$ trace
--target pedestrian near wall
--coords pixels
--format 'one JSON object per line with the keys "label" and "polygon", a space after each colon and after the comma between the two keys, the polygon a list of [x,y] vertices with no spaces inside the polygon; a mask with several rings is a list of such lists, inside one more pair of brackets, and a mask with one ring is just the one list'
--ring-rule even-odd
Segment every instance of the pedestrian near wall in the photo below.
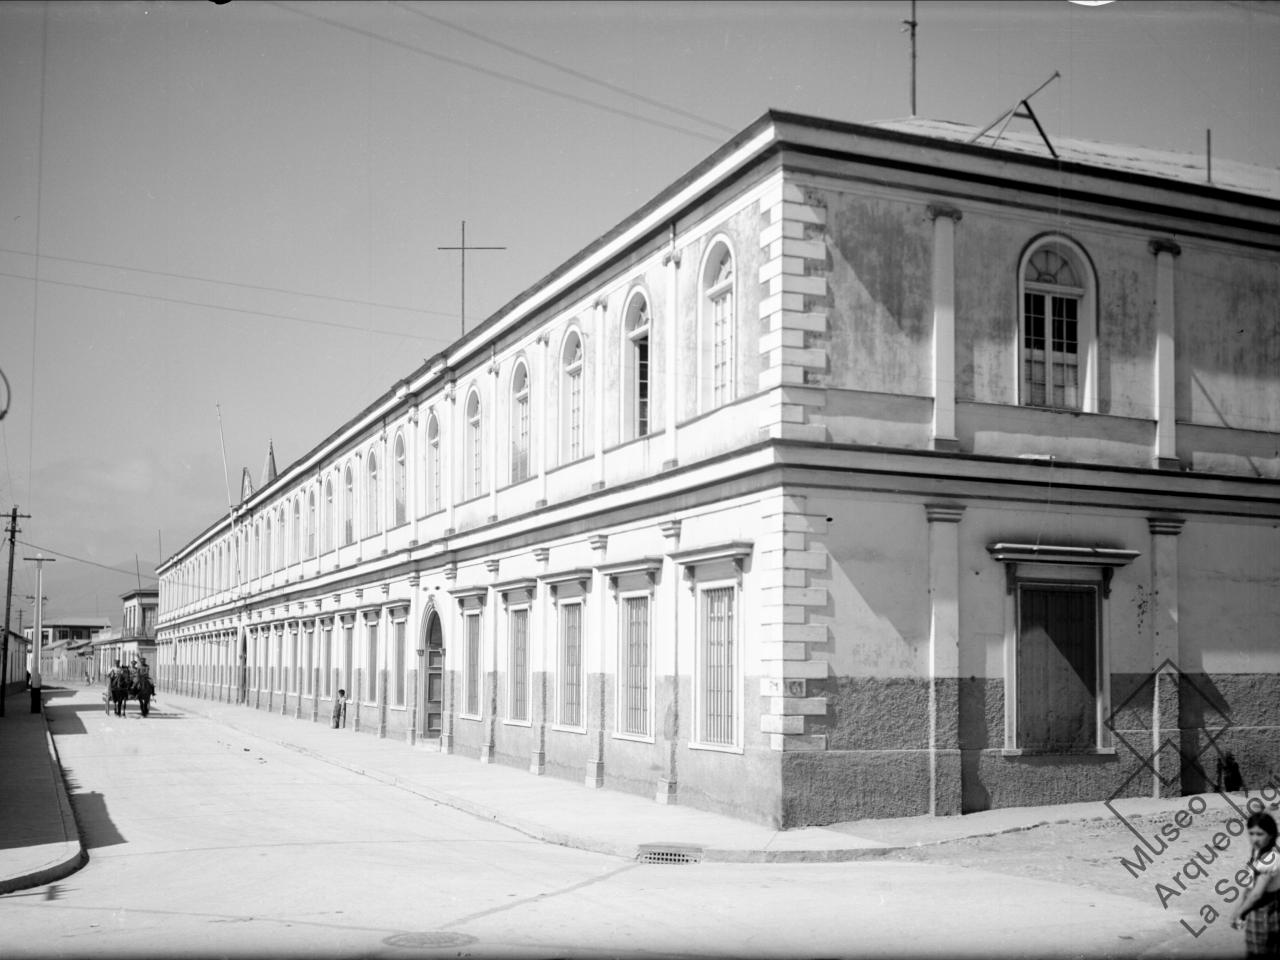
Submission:
{"label": "pedestrian near wall", "polygon": [[1268,812],[1256,812],[1247,818],[1247,827],[1253,850],[1249,866],[1254,877],[1251,887],[1237,907],[1231,921],[1233,929],[1245,925],[1246,956],[1280,958],[1280,852],[1277,848],[1277,823]]}
{"label": "pedestrian near wall", "polygon": [[346,710],[345,689],[339,689],[334,700],[332,715],[332,726],[335,730],[345,725],[345,714]]}

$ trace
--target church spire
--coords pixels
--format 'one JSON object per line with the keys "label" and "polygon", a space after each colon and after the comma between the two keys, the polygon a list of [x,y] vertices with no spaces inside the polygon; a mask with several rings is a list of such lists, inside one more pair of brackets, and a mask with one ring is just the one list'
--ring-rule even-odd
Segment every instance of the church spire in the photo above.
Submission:
{"label": "church spire", "polygon": [[273,442],[269,439],[269,443],[260,486],[264,487],[273,481],[277,475],[277,469],[274,456]]}

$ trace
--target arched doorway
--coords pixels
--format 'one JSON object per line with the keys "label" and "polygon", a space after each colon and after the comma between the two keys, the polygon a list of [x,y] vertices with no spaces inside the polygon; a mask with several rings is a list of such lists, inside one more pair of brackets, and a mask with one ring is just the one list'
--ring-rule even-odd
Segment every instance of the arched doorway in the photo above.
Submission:
{"label": "arched doorway", "polygon": [[442,731],[444,683],[444,651],[442,625],[438,612],[433,608],[429,611],[425,628],[425,660],[422,687],[422,705],[419,734],[423,738],[439,741]]}

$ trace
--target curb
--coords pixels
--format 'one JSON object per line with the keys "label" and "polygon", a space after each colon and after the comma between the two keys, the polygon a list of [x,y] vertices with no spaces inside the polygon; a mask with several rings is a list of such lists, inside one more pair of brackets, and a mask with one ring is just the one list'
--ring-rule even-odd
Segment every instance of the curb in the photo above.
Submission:
{"label": "curb", "polygon": [[48,728],[48,719],[41,702],[41,720],[44,725],[46,743],[52,765],[56,771],[55,786],[60,818],[62,822],[64,835],[74,836],[75,840],[64,841],[62,852],[45,866],[22,875],[0,878],[0,895],[31,887],[40,886],[66,877],[80,869],[88,860],[66,787],[60,758],[52,735]]}

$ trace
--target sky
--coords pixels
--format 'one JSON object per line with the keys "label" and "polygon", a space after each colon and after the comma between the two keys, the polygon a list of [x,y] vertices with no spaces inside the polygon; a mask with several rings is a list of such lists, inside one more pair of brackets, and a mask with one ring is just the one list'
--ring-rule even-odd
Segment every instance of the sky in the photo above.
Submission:
{"label": "sky", "polygon": [[[246,465],[258,484],[269,439],[281,470],[459,335],[461,294],[457,246],[465,219],[468,244],[504,247],[467,256],[466,308],[469,329],[615,225],[770,108],[859,123],[910,115],[909,1],[853,3],[502,3],[322,2],[0,3],[0,369],[9,389],[0,384],[0,510],[21,510],[13,596],[30,624],[36,553],[56,559],[44,573],[45,616],[120,616],[120,593],[154,581],[154,567],[225,513]],[[1211,127],[1214,156],[1280,168],[1280,4],[1247,2],[922,2],[918,3],[918,116],[986,125],[1058,70],[1062,75],[1031,101],[1048,134],[1201,154]]]}

